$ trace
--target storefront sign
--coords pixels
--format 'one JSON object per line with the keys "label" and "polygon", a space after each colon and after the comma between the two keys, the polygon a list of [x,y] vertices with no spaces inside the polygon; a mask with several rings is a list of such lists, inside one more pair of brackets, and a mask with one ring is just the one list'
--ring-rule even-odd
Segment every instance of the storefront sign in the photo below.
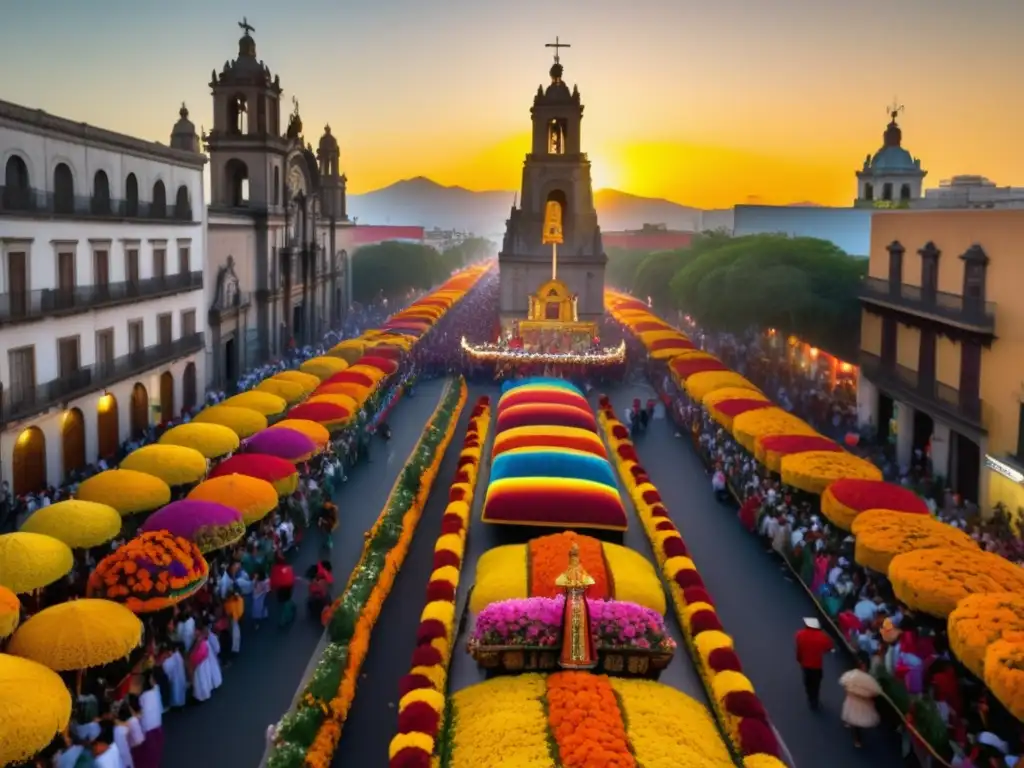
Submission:
{"label": "storefront sign", "polygon": [[987,467],[992,470],[1015,483],[1024,484],[1024,473],[998,460],[990,455],[986,455],[985,459]]}

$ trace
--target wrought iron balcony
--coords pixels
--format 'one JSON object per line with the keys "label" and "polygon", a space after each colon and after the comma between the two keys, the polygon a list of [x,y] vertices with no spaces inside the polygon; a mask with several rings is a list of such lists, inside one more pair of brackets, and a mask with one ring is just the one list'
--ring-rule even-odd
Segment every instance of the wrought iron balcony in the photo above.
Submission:
{"label": "wrought iron balcony", "polygon": [[202,289],[203,285],[203,271],[188,272],[133,281],[89,285],[66,289],[48,289],[0,294],[0,326],[27,322],[53,316],[71,315],[97,309],[112,307]]}
{"label": "wrought iron balcony", "polygon": [[161,205],[139,200],[116,199],[91,196],[71,196],[59,195],[32,188],[0,187],[0,215],[37,217],[42,216],[86,218],[128,218],[149,221],[183,222],[194,223],[192,205],[178,206],[172,201]]}
{"label": "wrought iron balcony", "polygon": [[902,311],[988,334],[995,334],[995,303],[976,301],[962,295],[941,291],[926,291],[919,287],[875,277],[865,277],[861,283],[860,301],[883,306],[894,307]]}
{"label": "wrought iron balcony", "polygon": [[185,356],[204,350],[204,334],[200,332],[185,336],[166,344],[157,344],[112,360],[87,366],[31,389],[0,389],[0,425],[29,417],[55,407],[63,407],[71,400],[136,376]]}
{"label": "wrought iron balcony", "polygon": [[974,432],[983,432],[981,398],[972,398],[955,388],[931,378],[922,377],[917,371],[895,363],[887,364],[877,355],[862,350],[859,357],[860,373],[895,398],[907,402],[915,408],[943,420],[968,427]]}

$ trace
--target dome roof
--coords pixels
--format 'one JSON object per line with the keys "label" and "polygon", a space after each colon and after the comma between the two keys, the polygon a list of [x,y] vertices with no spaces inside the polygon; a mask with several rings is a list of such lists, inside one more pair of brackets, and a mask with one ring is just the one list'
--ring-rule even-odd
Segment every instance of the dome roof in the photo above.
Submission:
{"label": "dome roof", "polygon": [[327,124],[324,129],[324,133],[320,139],[318,148],[320,153],[323,153],[329,151],[336,151],[339,147],[337,139],[333,136],[329,124]]}
{"label": "dome roof", "polygon": [[909,152],[900,146],[885,146],[875,153],[871,162],[871,169],[878,171],[891,171],[918,170],[917,165]]}

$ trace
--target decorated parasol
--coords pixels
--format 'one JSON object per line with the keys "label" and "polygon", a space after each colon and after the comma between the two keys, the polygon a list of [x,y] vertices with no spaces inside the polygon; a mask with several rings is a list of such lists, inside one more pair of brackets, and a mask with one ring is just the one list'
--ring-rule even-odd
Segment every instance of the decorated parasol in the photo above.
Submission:
{"label": "decorated parasol", "polygon": [[21,604],[16,594],[5,587],[0,586],[0,640],[9,636],[13,633],[19,624],[21,611]]}
{"label": "decorated parasol", "polygon": [[[330,441],[330,433],[325,427],[318,423],[307,419],[293,419],[289,418],[280,421],[269,428],[274,429],[280,428],[289,429],[300,432],[310,439],[320,448],[325,448]],[[325,397],[338,398],[338,405],[342,402],[343,396],[322,396]]]}
{"label": "decorated parasol", "polygon": [[8,654],[0,654],[0,765],[11,765],[28,759],[48,746],[55,737],[66,729],[70,720],[72,704],[70,692],[58,674],[35,662]]}
{"label": "decorated parasol", "polygon": [[124,469],[114,469],[102,472],[87,479],[80,484],[76,493],[77,499],[109,505],[114,508],[123,516],[153,511],[170,501],[171,493],[169,486],[161,479],[147,473]]}
{"label": "decorated parasol", "polygon": [[280,457],[256,453],[240,453],[219,464],[210,474],[210,479],[236,474],[255,478],[272,484],[279,496],[288,496],[296,490],[298,482],[298,475],[294,463]]}
{"label": "decorated parasol", "polygon": [[197,450],[176,445],[158,444],[144,446],[135,450],[123,459],[120,465],[122,469],[142,472],[161,479],[170,487],[175,487],[191,485],[201,480],[207,472],[207,461],[205,456]]}
{"label": "decorated parasol", "polygon": [[198,485],[189,493],[188,498],[194,500],[215,502],[232,508],[241,513],[247,526],[259,521],[278,506],[279,501],[278,494],[273,485],[267,481],[240,474],[233,474],[209,479]]}
{"label": "decorated parasol", "polygon": [[265,430],[249,439],[246,443],[246,451],[278,457],[296,463],[305,462],[318,452],[318,447],[311,439],[301,432],[293,429],[283,428]]}
{"label": "decorated parasol", "polygon": [[239,437],[233,430],[224,425],[209,423],[190,422],[168,429],[159,439],[159,444],[179,446],[196,450],[208,459],[216,459],[238,450],[239,446]]}
{"label": "decorated parasol", "polygon": [[262,414],[249,408],[221,405],[215,405],[204,409],[195,416],[192,423],[211,423],[223,425],[233,430],[239,438],[243,439],[252,435],[267,427],[267,418]]}
{"label": "decorated parasol", "polygon": [[141,644],[144,626],[134,613],[122,604],[104,599],[81,599],[57,604],[45,609],[28,619],[17,631],[9,642],[7,650],[10,654],[31,660],[58,672],[79,670],[106,665],[125,658]]}
{"label": "decorated parasol", "polygon": [[242,514],[234,508],[215,502],[185,499],[171,503],[148,517],[140,528],[141,532],[158,531],[162,530],[195,543],[201,552],[205,553],[221,549],[235,543],[245,535],[245,524]]}
{"label": "decorated parasol", "polygon": [[329,403],[320,402],[316,403],[305,403],[291,409],[288,413],[288,419],[304,419],[316,422],[331,430],[339,429],[349,422],[353,414],[340,406]]}
{"label": "decorated parasol", "polygon": [[72,549],[87,549],[104,544],[114,539],[120,533],[122,522],[121,514],[114,508],[106,504],[76,499],[72,499],[55,503],[35,511],[22,526],[21,531],[49,536],[62,542]]}
{"label": "decorated parasol", "polygon": [[70,548],[61,541],[52,537],[36,533],[17,532],[0,535],[0,585],[18,594],[23,594],[49,585],[69,573],[73,566],[73,556]]}

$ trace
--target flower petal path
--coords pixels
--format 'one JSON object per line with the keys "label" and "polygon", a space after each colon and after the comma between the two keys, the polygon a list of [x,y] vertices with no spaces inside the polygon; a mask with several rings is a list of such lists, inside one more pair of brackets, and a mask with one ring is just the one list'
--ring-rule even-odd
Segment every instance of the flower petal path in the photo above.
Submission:
{"label": "flower petal path", "polygon": [[[805,592],[789,581],[775,556],[765,553],[759,542],[738,523],[734,507],[716,502],[708,475],[685,435],[676,438],[674,425],[665,419],[661,407],[650,429],[635,442],[639,459],[661,494],[673,522],[681,532],[726,629],[734,639],[736,651],[797,766],[819,765],[823,755],[827,755],[829,768],[896,768],[901,765],[898,748],[880,731],[871,733],[863,749],[855,749],[839,717],[844,698],[837,679],[845,669],[845,659],[837,654],[826,659],[821,713],[813,713],[805,704],[799,669],[793,661],[794,637],[805,616],[815,616],[817,610]],[[607,392],[617,412],[623,412],[637,396],[643,401],[656,395],[646,386],[630,386]]]}
{"label": "flower petal path", "polygon": [[[265,729],[286,711],[308,666],[319,658],[318,646],[323,636],[323,627],[305,617],[305,584],[297,585],[295,599],[301,614],[289,629],[279,632],[272,621],[258,632],[243,628],[243,650],[227,672],[231,679],[203,707],[189,707],[164,720],[166,734],[165,765],[258,766],[265,749]],[[344,582],[362,552],[363,534],[375,521],[408,454],[421,436],[424,425],[438,403],[445,381],[437,380],[419,384],[415,398],[401,398],[391,419],[392,439],[386,445],[378,439],[372,444],[372,461],[349,472],[349,480],[334,500],[341,512],[332,555],[335,569]],[[316,536],[310,536],[306,540],[292,564],[298,575],[319,558]],[[203,761],[197,764],[195,744],[203,744]],[[387,736],[382,735],[378,744],[386,745]]]}

